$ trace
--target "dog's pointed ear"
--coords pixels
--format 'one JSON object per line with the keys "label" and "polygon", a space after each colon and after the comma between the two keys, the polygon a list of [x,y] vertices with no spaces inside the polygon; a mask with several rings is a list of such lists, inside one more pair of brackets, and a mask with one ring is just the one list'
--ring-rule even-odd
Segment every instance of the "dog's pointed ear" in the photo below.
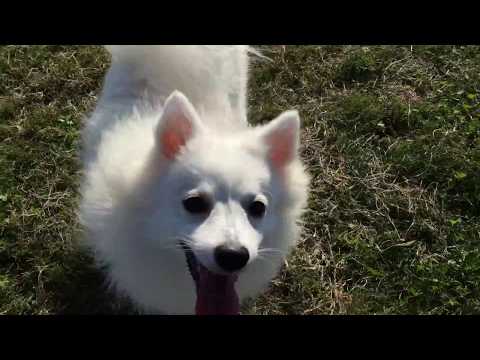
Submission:
{"label": "dog's pointed ear", "polygon": [[267,155],[269,160],[274,167],[278,169],[282,169],[289,164],[296,158],[298,153],[300,126],[300,120],[298,112],[294,110],[290,110],[283,113],[261,129],[261,135],[263,142],[267,147]]}
{"label": "dog's pointed ear", "polygon": [[156,141],[161,150],[164,157],[171,160],[175,158],[180,151],[200,128],[201,126],[200,120],[198,115],[190,101],[180,91],[175,91],[167,98],[162,115],[156,129]]}

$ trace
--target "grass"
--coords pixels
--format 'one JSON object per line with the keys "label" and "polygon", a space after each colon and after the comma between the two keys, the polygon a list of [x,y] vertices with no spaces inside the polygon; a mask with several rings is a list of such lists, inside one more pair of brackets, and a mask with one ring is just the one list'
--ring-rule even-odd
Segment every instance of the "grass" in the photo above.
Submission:
{"label": "grass", "polygon": [[[267,121],[285,109],[298,108],[303,116],[302,154],[313,177],[312,191],[302,241],[266,294],[248,303],[243,312],[250,314],[476,314],[480,313],[480,93],[480,46],[266,46],[261,48],[273,61],[255,63],[251,80],[250,117],[256,123]],[[116,300],[103,285],[103,274],[93,267],[92,259],[76,246],[78,225],[75,217],[79,171],[77,155],[79,130],[85,114],[94,106],[109,60],[103,49],[93,46],[0,46],[0,314],[117,313],[132,311],[123,300]]]}

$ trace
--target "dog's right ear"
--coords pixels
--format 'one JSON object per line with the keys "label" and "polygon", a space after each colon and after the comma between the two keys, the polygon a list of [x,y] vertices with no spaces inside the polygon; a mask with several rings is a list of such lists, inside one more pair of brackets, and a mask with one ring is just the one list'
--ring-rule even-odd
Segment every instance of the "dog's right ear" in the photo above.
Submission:
{"label": "dog's right ear", "polygon": [[161,150],[164,157],[171,160],[175,158],[180,151],[201,127],[200,119],[192,104],[181,92],[175,91],[166,100],[163,112],[156,129],[156,140],[158,145]]}

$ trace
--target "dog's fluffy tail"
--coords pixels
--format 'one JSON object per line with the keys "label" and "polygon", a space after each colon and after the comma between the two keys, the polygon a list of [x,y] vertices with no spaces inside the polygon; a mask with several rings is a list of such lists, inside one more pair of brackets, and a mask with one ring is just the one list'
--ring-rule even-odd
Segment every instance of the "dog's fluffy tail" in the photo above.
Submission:
{"label": "dog's fluffy tail", "polygon": [[[227,94],[239,110],[246,107],[246,93],[248,73],[248,54],[256,51],[244,45],[138,45],[111,45],[106,47],[112,56],[112,75],[114,76],[116,66],[122,70],[123,79],[129,83],[120,84],[129,87],[142,81],[147,82],[148,88],[165,97],[175,90],[181,91],[195,104],[201,103],[205,98]],[[130,76],[127,80],[125,77],[126,68]]]}

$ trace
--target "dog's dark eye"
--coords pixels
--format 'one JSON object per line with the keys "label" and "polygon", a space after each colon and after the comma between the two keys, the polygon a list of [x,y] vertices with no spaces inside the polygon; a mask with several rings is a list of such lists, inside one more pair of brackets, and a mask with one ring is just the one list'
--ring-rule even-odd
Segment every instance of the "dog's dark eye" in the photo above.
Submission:
{"label": "dog's dark eye", "polygon": [[183,200],[183,205],[185,209],[189,212],[193,214],[203,214],[209,212],[211,207],[210,203],[205,197],[199,196],[193,196]]}
{"label": "dog's dark eye", "polygon": [[262,201],[256,200],[249,205],[248,210],[249,215],[253,217],[258,218],[263,217],[263,214],[264,216],[266,210],[266,206]]}

